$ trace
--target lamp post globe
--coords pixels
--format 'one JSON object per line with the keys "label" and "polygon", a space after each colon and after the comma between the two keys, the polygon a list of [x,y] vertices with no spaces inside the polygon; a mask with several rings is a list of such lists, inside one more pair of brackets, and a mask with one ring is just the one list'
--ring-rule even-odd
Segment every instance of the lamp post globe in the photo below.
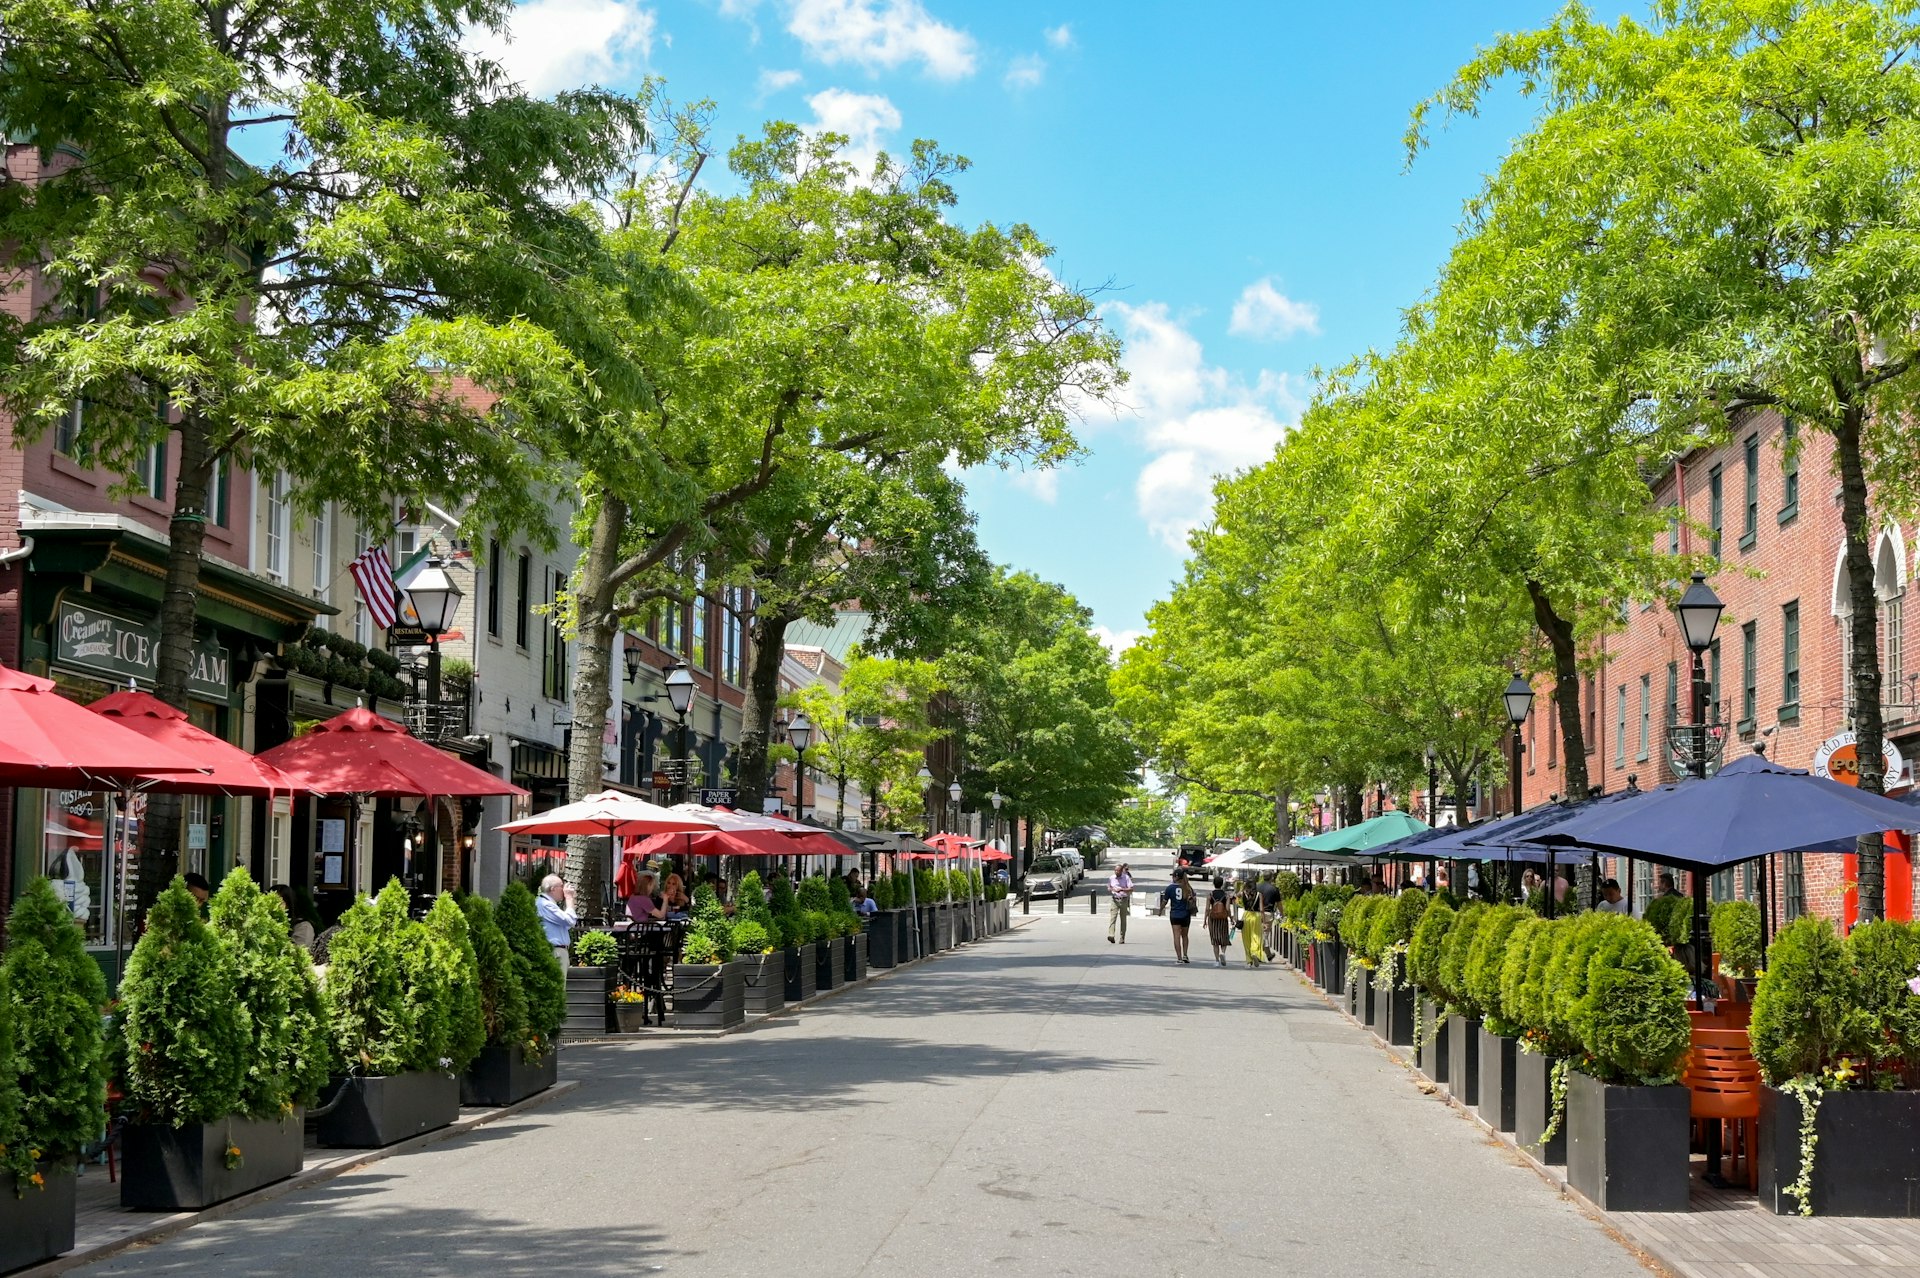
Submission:
{"label": "lamp post globe", "polygon": [[1530,684],[1517,671],[1502,695],[1510,721],[1516,727],[1526,721],[1535,694]]}
{"label": "lamp post globe", "polygon": [[790,745],[797,753],[802,754],[809,748],[814,729],[807,717],[802,713],[797,715],[787,724],[787,733]]}
{"label": "lamp post globe", "polygon": [[441,559],[436,557],[428,560],[408,586],[407,593],[421,627],[430,636],[436,637],[446,634],[451,628],[463,592],[447,572]]}
{"label": "lamp post globe", "polygon": [[665,676],[664,683],[671,706],[677,715],[684,717],[690,708],[696,689],[695,680],[685,663],[681,662],[671,667]]}
{"label": "lamp post globe", "polygon": [[630,643],[623,646],[622,654],[627,682],[631,683],[636,681],[641,663],[641,654],[638,647]]}
{"label": "lamp post globe", "polygon": [[1696,655],[1704,653],[1712,646],[1714,633],[1724,608],[1723,603],[1707,584],[1704,572],[1695,571],[1692,575],[1691,583],[1675,607],[1687,648]]}

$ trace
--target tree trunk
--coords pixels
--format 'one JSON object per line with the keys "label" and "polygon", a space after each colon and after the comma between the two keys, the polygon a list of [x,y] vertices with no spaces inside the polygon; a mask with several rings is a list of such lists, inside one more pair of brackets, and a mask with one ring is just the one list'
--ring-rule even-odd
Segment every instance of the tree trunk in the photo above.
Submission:
{"label": "tree trunk", "polygon": [[1341,816],[1341,824],[1343,828],[1359,824],[1364,818],[1364,790],[1361,785],[1339,787],[1339,797]]}
{"label": "tree trunk", "polygon": [[1557,709],[1564,756],[1565,796],[1569,801],[1584,800],[1589,792],[1583,725],[1581,721],[1580,695],[1581,677],[1578,669],[1574,622],[1557,612],[1544,589],[1536,581],[1528,580],[1526,584],[1532,602],[1537,625],[1548,640],[1554,657],[1555,677],[1553,700]]}
{"label": "tree trunk", "polygon": [[738,752],[739,799],[742,810],[758,814],[768,793],[770,739],[779,690],[779,671],[784,649],[784,636],[792,618],[776,609],[756,609],[751,629],[748,683],[742,714],[742,732]]}
{"label": "tree trunk", "polygon": [[[185,711],[196,636],[196,604],[212,464],[204,421],[190,414],[178,425],[180,461],[170,525],[164,591],[159,614],[159,642],[155,695],[168,705]],[[182,799],[179,794],[155,793],[149,795],[141,830],[141,844],[135,893],[135,916],[140,919],[177,872]]]}
{"label": "tree trunk", "polygon": [[[1884,732],[1881,704],[1881,671],[1878,652],[1877,604],[1868,509],[1868,488],[1862,460],[1861,440],[1864,412],[1858,405],[1845,406],[1835,432],[1836,458],[1841,477],[1841,505],[1844,534],[1844,562],[1851,613],[1844,621],[1850,629],[1852,648],[1851,669],[1847,672],[1853,687],[1859,789],[1879,795],[1885,789],[1881,766]],[[1861,836],[1857,842],[1858,919],[1863,922],[1885,917],[1884,848],[1880,833]]]}
{"label": "tree trunk", "polygon": [[[624,501],[610,493],[603,495],[578,572],[574,605],[578,653],[570,696],[573,727],[568,748],[568,797],[575,802],[605,788],[602,753],[605,722],[612,707],[610,676],[613,643],[619,633],[610,578],[617,563],[629,512]],[[598,914],[602,908],[605,885],[603,868],[613,857],[599,836],[570,836],[565,878],[574,889],[577,910]]]}

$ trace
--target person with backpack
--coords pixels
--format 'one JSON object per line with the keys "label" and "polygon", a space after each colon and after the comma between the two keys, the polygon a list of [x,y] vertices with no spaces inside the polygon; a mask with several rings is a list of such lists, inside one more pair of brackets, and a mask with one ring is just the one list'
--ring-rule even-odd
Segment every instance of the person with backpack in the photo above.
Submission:
{"label": "person with backpack", "polygon": [[1216,874],[1205,908],[1205,917],[1209,938],[1217,965],[1226,966],[1226,949],[1231,935],[1232,919],[1231,899],[1225,887],[1224,879]]}
{"label": "person with backpack", "polygon": [[1252,885],[1243,885],[1240,894],[1240,927],[1244,953],[1249,967],[1259,967],[1268,960],[1263,941],[1261,922],[1261,904],[1258,892]]}
{"label": "person with backpack", "polygon": [[1184,870],[1176,869],[1171,883],[1161,894],[1161,911],[1169,917],[1172,932],[1175,961],[1182,964],[1189,963],[1189,927],[1197,908],[1197,898]]}

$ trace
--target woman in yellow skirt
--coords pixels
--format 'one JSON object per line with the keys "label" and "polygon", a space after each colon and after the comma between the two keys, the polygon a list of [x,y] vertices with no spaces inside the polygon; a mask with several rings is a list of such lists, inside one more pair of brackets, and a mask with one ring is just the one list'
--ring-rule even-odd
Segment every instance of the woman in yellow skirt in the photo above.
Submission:
{"label": "woman in yellow skirt", "polygon": [[1239,894],[1241,936],[1248,967],[1256,967],[1268,961],[1262,938],[1261,903],[1257,888],[1250,884],[1242,884]]}

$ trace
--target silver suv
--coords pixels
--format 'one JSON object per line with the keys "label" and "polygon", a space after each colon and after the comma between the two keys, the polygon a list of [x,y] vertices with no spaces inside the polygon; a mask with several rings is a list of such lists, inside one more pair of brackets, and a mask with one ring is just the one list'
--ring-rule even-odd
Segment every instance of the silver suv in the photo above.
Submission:
{"label": "silver suv", "polygon": [[1037,856],[1029,866],[1025,882],[1029,896],[1057,896],[1071,891],[1073,879],[1071,870],[1066,863],[1053,855]]}

